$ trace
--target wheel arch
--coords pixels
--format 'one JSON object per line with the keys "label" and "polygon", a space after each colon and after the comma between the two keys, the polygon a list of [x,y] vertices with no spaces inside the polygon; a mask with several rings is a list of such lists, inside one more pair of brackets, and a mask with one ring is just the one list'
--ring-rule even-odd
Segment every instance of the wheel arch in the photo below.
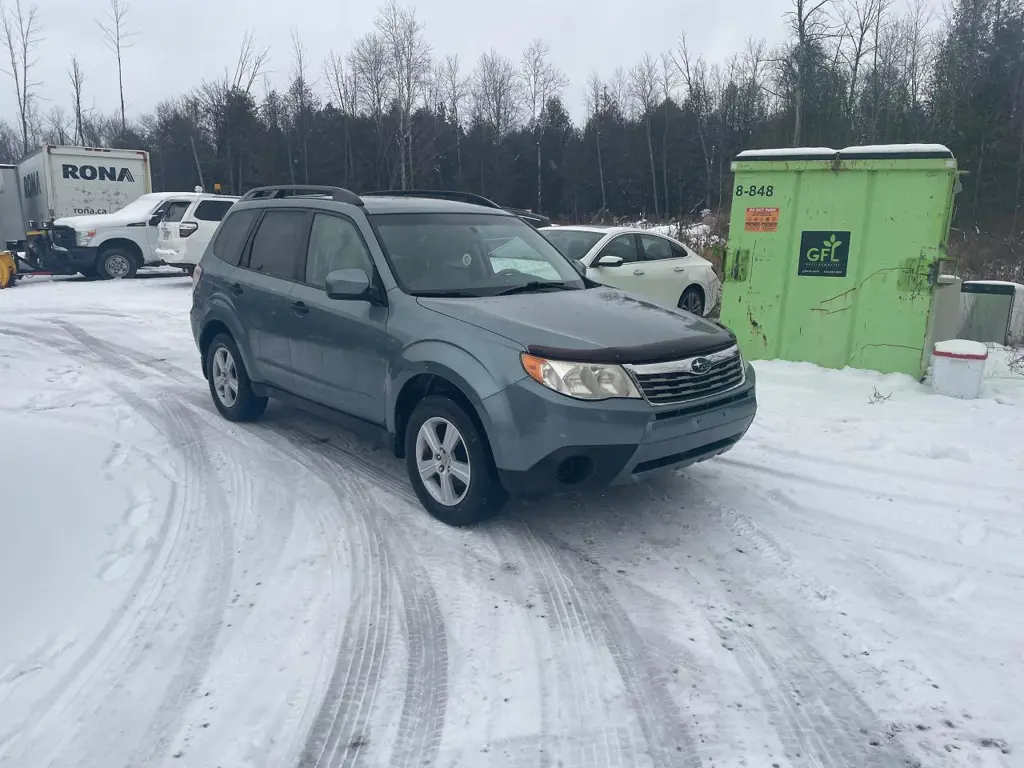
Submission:
{"label": "wheel arch", "polygon": [[395,457],[405,458],[405,434],[409,420],[418,403],[427,397],[433,395],[440,395],[448,397],[461,406],[479,431],[488,452],[493,455],[486,425],[482,416],[485,412],[481,403],[466,393],[474,391],[465,381],[452,371],[421,371],[408,377],[399,389],[393,410],[393,450]]}
{"label": "wheel arch", "polygon": [[121,237],[116,237],[105,241],[98,246],[97,255],[98,259],[102,258],[104,254],[113,249],[120,249],[124,250],[130,254],[136,263],[136,267],[140,268],[144,266],[144,256],[141,247],[134,241],[130,239]]}

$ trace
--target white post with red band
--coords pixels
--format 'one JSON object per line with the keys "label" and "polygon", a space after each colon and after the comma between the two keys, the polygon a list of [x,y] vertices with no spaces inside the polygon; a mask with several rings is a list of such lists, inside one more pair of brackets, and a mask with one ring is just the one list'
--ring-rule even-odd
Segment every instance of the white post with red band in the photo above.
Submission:
{"label": "white post with red band", "polygon": [[979,395],[984,376],[988,352],[987,346],[979,342],[958,339],[935,343],[933,350],[931,379],[933,391],[937,394],[963,399],[976,399]]}

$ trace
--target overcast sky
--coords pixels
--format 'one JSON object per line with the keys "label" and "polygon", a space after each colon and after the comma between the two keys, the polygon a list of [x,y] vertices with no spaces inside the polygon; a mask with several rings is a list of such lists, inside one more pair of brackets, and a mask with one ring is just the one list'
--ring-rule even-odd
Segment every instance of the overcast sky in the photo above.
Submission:
{"label": "overcast sky", "polygon": [[[522,50],[534,37],[543,37],[550,45],[553,62],[570,78],[565,98],[575,118],[581,115],[586,77],[594,70],[607,77],[620,65],[628,68],[648,52],[656,54],[674,47],[684,30],[693,51],[717,62],[740,50],[746,36],[755,35],[777,43],[785,34],[784,16],[792,0],[519,0],[515,2],[457,2],[453,0],[418,0],[414,4],[436,57],[457,53],[468,70],[490,46],[518,62]],[[278,87],[286,82],[291,66],[289,32],[298,29],[318,76],[328,51],[347,52],[354,40],[372,28],[376,4],[333,0],[130,0],[129,27],[137,33],[125,55],[125,92],[130,116],[150,111],[161,99],[179,95],[232,67],[245,31],[251,29],[259,46],[271,46],[270,83]],[[95,22],[109,11],[109,0],[37,0],[43,31],[34,78],[40,84],[40,112],[47,113],[55,103],[70,109],[69,59],[76,54],[84,67],[86,104],[104,113],[117,110],[116,65]],[[0,105],[10,123],[16,113],[10,78],[5,76]],[[34,0],[21,0],[26,8]]]}

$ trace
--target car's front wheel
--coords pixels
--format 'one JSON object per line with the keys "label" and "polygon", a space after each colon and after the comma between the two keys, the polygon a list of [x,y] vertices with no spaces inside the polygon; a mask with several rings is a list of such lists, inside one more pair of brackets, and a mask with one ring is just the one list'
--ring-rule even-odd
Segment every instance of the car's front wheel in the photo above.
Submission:
{"label": "car's front wheel", "polygon": [[236,422],[252,421],[262,415],[268,404],[267,398],[257,396],[253,390],[247,371],[236,344],[231,337],[221,334],[214,339],[208,350],[206,358],[206,371],[210,390],[214,403],[218,410],[226,419]]}
{"label": "car's front wheel", "polygon": [[440,521],[452,526],[468,526],[485,520],[500,512],[507,500],[507,495],[498,477],[490,451],[480,431],[461,406],[447,397],[431,396],[420,402],[409,419],[405,437],[405,452],[408,473],[417,496],[428,512]]}

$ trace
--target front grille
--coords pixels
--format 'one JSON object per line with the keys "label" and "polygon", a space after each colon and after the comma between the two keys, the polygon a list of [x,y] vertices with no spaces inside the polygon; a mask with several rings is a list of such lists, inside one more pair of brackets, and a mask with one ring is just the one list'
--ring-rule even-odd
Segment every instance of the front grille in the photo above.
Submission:
{"label": "front grille", "polygon": [[52,227],[51,234],[51,239],[54,245],[68,249],[76,247],[76,237],[74,228],[64,226]]}
{"label": "front grille", "polygon": [[[652,404],[672,404],[705,398],[729,391],[742,383],[745,377],[743,365],[737,346],[723,351],[667,363],[626,366],[633,375],[643,396]],[[694,371],[694,361],[706,361],[706,372],[698,373]],[[699,363],[695,366],[698,370],[703,366]]]}

